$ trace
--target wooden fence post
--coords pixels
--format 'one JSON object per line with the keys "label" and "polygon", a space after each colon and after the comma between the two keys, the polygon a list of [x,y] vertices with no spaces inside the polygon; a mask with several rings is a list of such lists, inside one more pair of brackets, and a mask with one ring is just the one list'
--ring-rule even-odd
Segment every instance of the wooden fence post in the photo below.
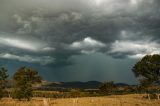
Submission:
{"label": "wooden fence post", "polygon": [[150,101],[150,95],[148,93],[148,98]]}

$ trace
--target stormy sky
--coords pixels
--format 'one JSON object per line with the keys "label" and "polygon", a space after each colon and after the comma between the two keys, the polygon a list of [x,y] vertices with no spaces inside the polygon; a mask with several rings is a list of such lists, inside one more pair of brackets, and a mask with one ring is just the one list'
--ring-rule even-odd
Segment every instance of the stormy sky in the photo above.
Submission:
{"label": "stormy sky", "polygon": [[32,67],[38,70],[38,71],[43,78],[50,81],[88,81],[92,80],[103,81],[111,81],[133,84],[138,83],[131,70],[131,69],[137,61],[147,54],[158,54],[160,51],[160,0],[0,0],[0,65],[8,68],[10,75],[11,75],[21,66],[25,66]]}

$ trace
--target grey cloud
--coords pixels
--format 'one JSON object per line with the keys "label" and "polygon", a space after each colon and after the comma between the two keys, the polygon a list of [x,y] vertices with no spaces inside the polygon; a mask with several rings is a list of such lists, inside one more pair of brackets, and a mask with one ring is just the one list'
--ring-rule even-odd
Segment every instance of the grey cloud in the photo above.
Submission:
{"label": "grey cloud", "polygon": [[15,34],[15,36],[12,34],[4,33],[0,33],[0,40],[1,48],[4,48],[5,46],[17,48],[24,50],[26,50],[34,52],[41,52],[54,51],[55,49],[54,47],[50,47],[49,44],[48,44],[45,42],[44,41],[32,38],[27,39],[27,35],[26,37],[16,36]]}
{"label": "grey cloud", "polygon": [[79,41],[73,42],[73,43],[69,45],[69,48],[72,50],[80,50],[81,53],[88,53],[86,54],[90,53],[98,51],[98,50],[106,47],[107,46],[103,43],[99,41],[93,39],[89,37],[86,37],[86,39],[85,37],[83,41]]}
{"label": "grey cloud", "polygon": [[[8,19],[14,24],[7,28],[11,32],[21,36],[33,36],[36,38],[48,43],[49,46],[52,45],[57,49],[63,44],[70,44],[73,42],[79,41],[89,36],[94,39],[101,41],[107,45],[109,45],[116,40],[122,39],[121,32],[124,31],[134,33],[136,34],[131,37],[136,36],[135,39],[144,38],[141,36],[148,36],[153,35],[153,39],[157,38],[158,29],[153,28],[158,26],[157,22],[159,21],[158,16],[158,8],[157,3],[160,3],[156,0],[112,0],[108,1],[100,0],[102,1],[84,0],[77,1],[73,0],[61,1],[55,0],[51,1],[49,0],[45,1],[45,2],[41,0],[38,2],[32,0],[26,1],[19,0],[9,1],[3,1],[1,9],[6,7],[10,8],[10,12],[7,12],[10,17],[12,17]],[[2,11],[3,15],[8,10]],[[130,35],[125,35],[130,39]],[[105,48],[105,53],[109,49]],[[61,49],[62,50],[63,46]],[[74,51],[73,54],[74,56]]]}
{"label": "grey cloud", "polygon": [[125,56],[131,58],[141,58],[146,55],[149,54],[158,54],[160,53],[159,44],[157,42],[153,42],[148,40],[141,40],[137,41],[115,41],[113,44],[112,42],[111,49],[109,52],[109,54],[111,54],[112,56],[112,54],[117,57],[120,57]]}
{"label": "grey cloud", "polygon": [[7,53],[1,53],[0,56],[0,58],[5,59],[18,60],[19,61],[33,63],[40,63],[42,65],[51,64],[49,63],[54,63],[54,58],[47,56],[38,57],[36,56],[31,56],[27,55],[21,56],[16,55]]}

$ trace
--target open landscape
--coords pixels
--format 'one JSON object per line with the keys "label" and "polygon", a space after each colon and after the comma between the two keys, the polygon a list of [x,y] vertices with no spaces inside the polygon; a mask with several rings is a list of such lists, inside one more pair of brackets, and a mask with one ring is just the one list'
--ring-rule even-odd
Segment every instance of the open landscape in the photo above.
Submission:
{"label": "open landscape", "polygon": [[116,95],[101,97],[91,97],[73,98],[67,98],[65,99],[61,98],[57,99],[53,98],[32,98],[32,100],[30,101],[26,101],[24,100],[20,101],[14,100],[10,98],[3,98],[0,103],[0,106],[160,106],[160,100],[156,99],[157,100],[151,100],[141,98],[147,94],[131,94],[129,95]]}
{"label": "open landscape", "polygon": [[0,0],[0,106],[160,106],[160,0]]}

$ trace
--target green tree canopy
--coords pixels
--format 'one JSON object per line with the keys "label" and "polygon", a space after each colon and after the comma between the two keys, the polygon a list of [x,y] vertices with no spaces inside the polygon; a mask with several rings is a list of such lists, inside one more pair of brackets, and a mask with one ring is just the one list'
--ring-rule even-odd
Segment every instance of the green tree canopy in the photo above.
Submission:
{"label": "green tree canopy", "polygon": [[159,54],[156,54],[152,55],[147,55],[141,59],[141,60],[136,63],[132,69],[132,71],[133,71],[135,75],[139,80],[142,85],[148,85],[156,83],[160,83],[160,56]]}
{"label": "green tree canopy", "polygon": [[7,73],[7,68],[6,70],[3,66],[1,69],[0,67],[0,98],[4,97],[3,96],[4,89],[6,88],[7,80],[7,79],[9,75]]}
{"label": "green tree canopy", "polygon": [[111,82],[105,82],[100,85],[99,89],[101,93],[105,94],[109,94],[113,92],[116,87],[116,86],[113,81],[109,81]]}
{"label": "green tree canopy", "polygon": [[36,83],[41,82],[41,77],[39,76],[37,71],[31,68],[22,67],[14,74],[13,78],[15,86],[14,92],[13,95],[14,98],[22,99],[23,98],[30,100],[30,99],[32,96],[32,85]]}

